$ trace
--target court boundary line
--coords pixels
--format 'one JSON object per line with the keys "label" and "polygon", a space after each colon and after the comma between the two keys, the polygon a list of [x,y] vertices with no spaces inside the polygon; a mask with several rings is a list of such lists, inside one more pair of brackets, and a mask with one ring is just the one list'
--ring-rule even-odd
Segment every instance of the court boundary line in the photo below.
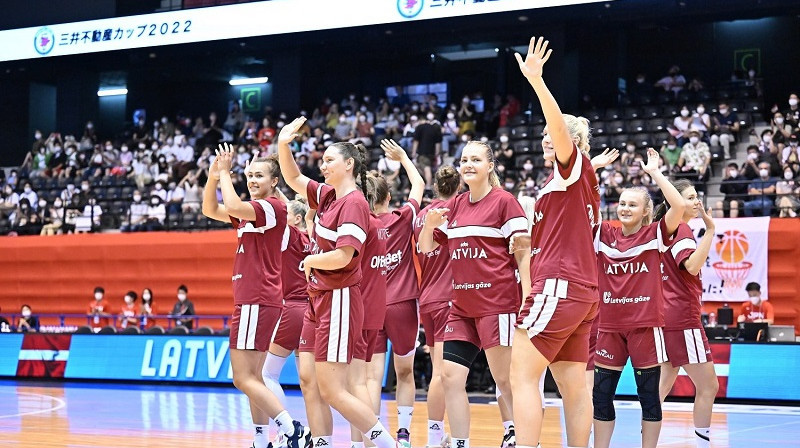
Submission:
{"label": "court boundary line", "polygon": [[0,419],[4,419],[11,418],[20,417],[39,414],[50,412],[58,411],[66,406],[66,402],[62,399],[51,395],[34,393],[26,392],[16,392],[16,396],[23,395],[38,397],[45,397],[57,403],[56,406],[52,407],[48,409],[42,409],[34,411],[15,413],[17,414],[0,415]]}

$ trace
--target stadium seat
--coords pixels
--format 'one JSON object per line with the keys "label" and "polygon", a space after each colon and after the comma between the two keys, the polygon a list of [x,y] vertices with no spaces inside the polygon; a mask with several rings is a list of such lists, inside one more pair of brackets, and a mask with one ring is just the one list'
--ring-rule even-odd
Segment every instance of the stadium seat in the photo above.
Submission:
{"label": "stadium seat", "polygon": [[93,334],[93,331],[91,327],[87,326],[79,326],[74,332],[74,334]]}
{"label": "stadium seat", "polygon": [[517,114],[509,120],[508,125],[511,127],[529,125],[528,116],[524,114]]}
{"label": "stadium seat", "polygon": [[615,120],[608,123],[607,128],[607,133],[612,135],[617,134],[626,133],[626,126],[624,120]]}
{"label": "stadium seat", "polygon": [[598,136],[605,135],[607,132],[606,125],[605,121],[599,120],[598,121],[590,123],[590,126],[592,130],[592,134],[596,136]]}
{"label": "stadium seat", "polygon": [[157,325],[150,328],[145,331],[145,334],[150,335],[161,335],[165,334],[165,331],[163,327]]}
{"label": "stadium seat", "polygon": [[104,335],[111,334],[116,334],[118,330],[114,327],[109,325],[104,327],[99,330],[97,334],[106,334]]}
{"label": "stadium seat", "polygon": [[687,104],[692,110],[697,102],[696,96],[693,92],[686,89],[682,89],[676,96],[677,102],[683,104]]}
{"label": "stadium seat", "polygon": [[652,118],[647,121],[647,130],[651,132],[661,132],[666,130],[666,123],[664,119],[660,118]]}
{"label": "stadium seat", "polygon": [[195,330],[193,334],[196,335],[208,336],[213,335],[213,331],[210,327],[206,326],[202,326]]}
{"label": "stadium seat", "polygon": [[230,329],[228,328],[224,328],[226,329],[220,330],[217,334],[217,335],[224,336],[229,336],[230,334]]}
{"label": "stadium seat", "polygon": [[129,326],[120,332],[120,334],[124,334],[128,335],[135,334],[141,334],[141,332],[139,328],[134,326]]}
{"label": "stadium seat", "polygon": [[601,135],[603,136],[598,136],[592,139],[591,144],[592,148],[596,148],[602,150],[604,150],[608,148],[610,144],[610,136]]}
{"label": "stadium seat", "polygon": [[629,120],[634,119],[640,118],[642,115],[642,111],[640,108],[636,107],[626,107],[625,109],[624,107],[622,118]]}
{"label": "stadium seat", "polygon": [[533,152],[534,148],[531,140],[518,140],[513,143],[515,154],[529,153]]}
{"label": "stadium seat", "polygon": [[511,129],[511,134],[510,138],[514,140],[521,140],[529,138],[530,132],[530,128],[526,125],[521,125]]}
{"label": "stadium seat", "polygon": [[604,115],[604,119],[608,121],[611,121],[620,119],[622,115],[621,116],[620,111],[614,108],[610,108],[608,109],[607,109]]}
{"label": "stadium seat", "polygon": [[643,133],[648,131],[645,120],[635,119],[628,121],[626,128],[628,132],[635,133]]}
{"label": "stadium seat", "polygon": [[645,118],[653,118],[658,117],[661,115],[662,111],[661,112],[661,107],[653,105],[649,105],[651,106],[647,106],[643,107],[642,112],[642,117]]}
{"label": "stadium seat", "polygon": [[170,336],[171,335],[188,335],[189,331],[185,326],[181,325],[178,325],[174,327],[169,331]]}

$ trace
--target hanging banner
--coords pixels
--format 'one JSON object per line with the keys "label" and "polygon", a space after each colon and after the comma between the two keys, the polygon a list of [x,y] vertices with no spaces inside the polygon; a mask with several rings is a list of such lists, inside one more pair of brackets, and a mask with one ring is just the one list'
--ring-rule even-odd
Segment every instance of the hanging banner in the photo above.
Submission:
{"label": "hanging banner", "polygon": [[[768,245],[769,217],[754,217],[752,218],[725,218],[715,219],[715,237],[706,263],[701,272],[703,287],[703,301],[744,302],[749,299],[744,287],[750,282],[760,283],[762,297],[768,298]],[[689,222],[698,243],[705,230],[704,223],[697,217]]]}

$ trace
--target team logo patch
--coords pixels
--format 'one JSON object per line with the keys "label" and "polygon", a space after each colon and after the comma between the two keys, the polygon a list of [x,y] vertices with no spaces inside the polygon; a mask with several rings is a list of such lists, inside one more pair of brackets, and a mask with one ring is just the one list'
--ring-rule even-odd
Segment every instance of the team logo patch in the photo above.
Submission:
{"label": "team logo patch", "polygon": [[46,27],[41,27],[36,33],[34,39],[34,47],[38,54],[42,55],[46,55],[50,53],[53,49],[55,45],[55,39],[53,31]]}
{"label": "team logo patch", "polygon": [[378,438],[384,432],[382,431],[378,430],[376,431],[372,431],[370,435],[370,440],[374,440]]}
{"label": "team logo patch", "polygon": [[410,19],[416,17],[422,11],[424,4],[424,0],[397,0],[397,7],[399,14],[405,18]]}

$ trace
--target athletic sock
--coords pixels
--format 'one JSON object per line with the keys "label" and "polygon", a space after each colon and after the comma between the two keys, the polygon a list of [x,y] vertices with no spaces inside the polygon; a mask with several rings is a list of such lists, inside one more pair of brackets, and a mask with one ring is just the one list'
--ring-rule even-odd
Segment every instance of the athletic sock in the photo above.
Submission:
{"label": "athletic sock", "polygon": [[294,435],[295,431],[293,420],[287,411],[285,410],[280,413],[274,419],[278,427],[278,430],[283,432],[287,437],[291,437]]}
{"label": "athletic sock", "polygon": [[364,444],[363,440],[362,442],[351,441],[351,448],[364,448]]}
{"label": "athletic sock", "polygon": [[312,446],[315,448],[321,448],[332,447],[332,435],[324,436],[312,437]]}
{"label": "athletic sock", "polygon": [[398,406],[398,428],[410,429],[410,427],[413,411],[413,406]]}
{"label": "athletic sock", "polygon": [[452,448],[470,448],[470,443],[469,438],[452,438]]}
{"label": "athletic sock", "polygon": [[440,446],[442,440],[444,436],[444,421],[428,420],[428,441],[427,445],[430,447]]}
{"label": "athletic sock", "polygon": [[269,442],[269,435],[265,427],[267,425],[258,424],[254,424],[254,431],[253,448],[268,448]]}
{"label": "athletic sock", "polygon": [[[280,375],[287,358],[281,357],[268,352],[265,361],[262,371],[262,377],[264,382],[267,387],[279,400],[284,407],[286,407],[286,399],[285,394],[279,382]],[[275,433],[279,432],[275,423],[270,421],[269,428],[271,433]]]}
{"label": "athletic sock", "polygon": [[377,448],[396,448],[396,442],[385,428],[379,420],[373,427],[364,434],[366,438],[376,445]]}
{"label": "athletic sock", "polygon": [[699,428],[695,427],[695,433],[696,437],[695,438],[697,448],[710,448],[710,428]]}
{"label": "athletic sock", "polygon": [[512,429],[514,425],[514,422],[512,421],[504,421],[503,424],[505,433],[507,434],[509,431],[509,429]]}

